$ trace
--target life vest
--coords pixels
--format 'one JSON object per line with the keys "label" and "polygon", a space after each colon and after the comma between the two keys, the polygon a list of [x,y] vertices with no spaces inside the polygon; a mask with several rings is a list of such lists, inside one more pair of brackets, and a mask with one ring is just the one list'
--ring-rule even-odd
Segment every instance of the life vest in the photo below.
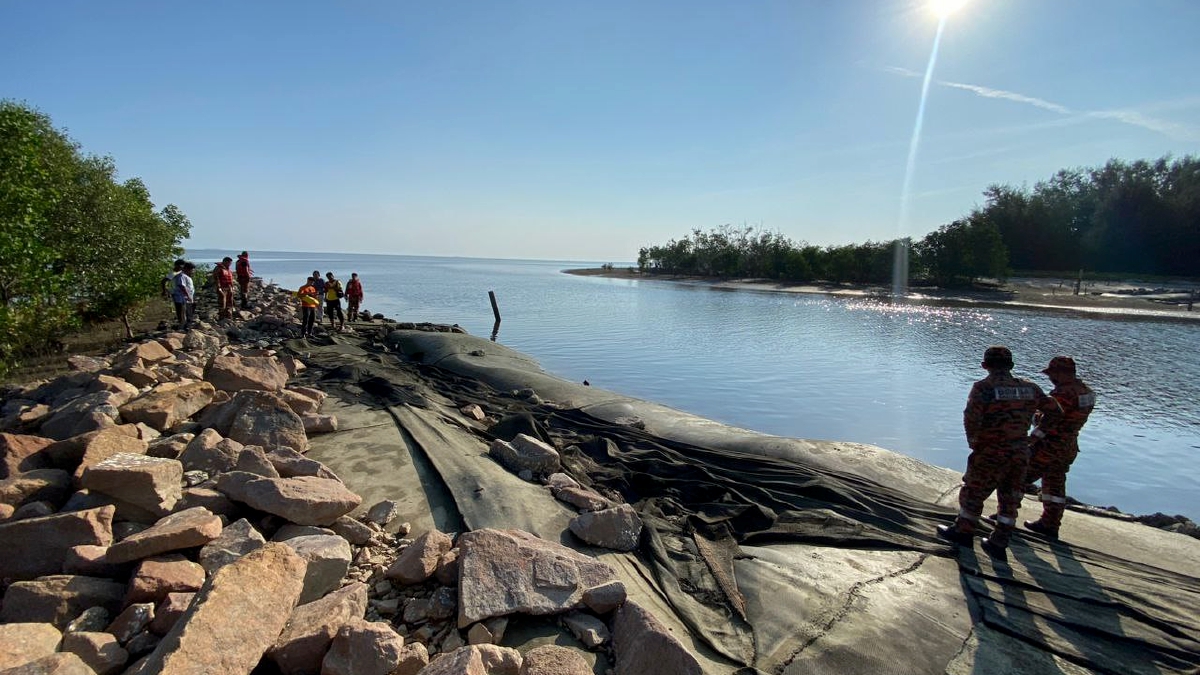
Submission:
{"label": "life vest", "polygon": [[317,289],[310,284],[300,288],[297,294],[303,307],[315,308],[320,306],[320,302],[317,296]]}
{"label": "life vest", "polygon": [[335,279],[326,283],[325,288],[325,299],[329,301],[334,301],[340,299],[343,295],[340,281]]}
{"label": "life vest", "polygon": [[236,264],[236,272],[239,279],[249,279],[251,276],[251,270],[248,259],[243,257],[238,257]]}
{"label": "life vest", "polygon": [[223,287],[228,287],[233,285],[233,276],[231,270],[224,265],[218,265],[215,271],[215,275],[218,286]]}

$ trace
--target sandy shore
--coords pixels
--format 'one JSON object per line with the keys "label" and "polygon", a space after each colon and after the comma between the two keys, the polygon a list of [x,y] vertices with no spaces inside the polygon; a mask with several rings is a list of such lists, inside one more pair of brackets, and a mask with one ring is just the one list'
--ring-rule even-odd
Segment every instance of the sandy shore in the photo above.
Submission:
{"label": "sandy shore", "polygon": [[[1200,319],[1200,306],[1188,311],[1189,296],[1194,292],[1200,301],[1200,284],[1193,282],[1172,282],[1168,285],[1152,285],[1135,281],[1117,282],[1085,282],[1079,295],[1074,294],[1074,280],[1021,277],[1009,279],[995,286],[968,290],[927,287],[912,288],[906,300],[914,302],[934,301],[939,303],[1040,308],[1146,318],[1192,320]],[[677,275],[650,275],[626,268],[614,269],[588,268],[563,270],[570,274],[632,280],[663,281],[710,286],[714,288],[751,290],[761,292],[800,293],[869,298],[890,298],[892,290],[888,287],[844,284],[794,284],[762,279],[722,279]]]}

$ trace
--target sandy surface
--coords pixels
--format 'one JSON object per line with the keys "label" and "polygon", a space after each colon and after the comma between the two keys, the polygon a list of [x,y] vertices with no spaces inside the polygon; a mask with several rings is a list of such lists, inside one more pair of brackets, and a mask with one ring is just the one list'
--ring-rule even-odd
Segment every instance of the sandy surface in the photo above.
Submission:
{"label": "sandy surface", "polygon": [[[1200,283],[1176,281],[1165,284],[1148,284],[1135,281],[1121,282],[1085,282],[1079,295],[1074,294],[1074,279],[1011,278],[993,288],[966,289],[912,288],[908,297],[912,301],[934,300],[939,302],[985,306],[1008,306],[1058,309],[1101,314],[1192,320],[1200,320]],[[569,274],[624,279],[665,281],[707,285],[717,288],[793,293],[807,293],[854,297],[890,297],[891,289],[886,287],[843,284],[793,284],[760,279],[737,279],[725,280],[691,276],[663,275],[647,275],[626,268],[609,270],[597,268],[565,270]],[[1188,296],[1194,292],[1198,302],[1193,312],[1188,310]]]}

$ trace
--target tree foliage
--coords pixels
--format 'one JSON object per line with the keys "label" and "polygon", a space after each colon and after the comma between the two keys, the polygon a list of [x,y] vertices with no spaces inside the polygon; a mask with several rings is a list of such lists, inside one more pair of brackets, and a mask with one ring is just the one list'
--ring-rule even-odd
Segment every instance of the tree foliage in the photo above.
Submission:
{"label": "tree foliage", "polygon": [[0,100],[0,366],[41,347],[51,339],[87,320],[126,319],[157,292],[158,285],[191,229],[186,216],[173,204],[157,211],[143,182],[136,178],[120,181],[112,158],[88,155],[43,113],[23,104]]}

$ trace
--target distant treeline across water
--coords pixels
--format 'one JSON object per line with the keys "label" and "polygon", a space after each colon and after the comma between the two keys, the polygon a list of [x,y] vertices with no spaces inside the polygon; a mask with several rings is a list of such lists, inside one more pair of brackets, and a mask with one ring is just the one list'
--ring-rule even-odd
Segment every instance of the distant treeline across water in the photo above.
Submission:
{"label": "distant treeline across water", "polygon": [[638,267],[647,272],[733,278],[767,278],[798,282],[891,283],[898,260],[907,264],[910,280],[945,286],[968,285],[981,278],[1006,278],[1012,268],[1027,272],[1055,272],[1085,270],[1092,273],[1200,277],[1200,158],[1189,157],[1129,162],[1113,159],[1101,167],[1065,169],[1033,186],[992,185],[984,191],[985,204],[964,217],[941,227],[922,238],[822,247],[794,241],[778,233],[747,227],[723,226],[639,250]]}

